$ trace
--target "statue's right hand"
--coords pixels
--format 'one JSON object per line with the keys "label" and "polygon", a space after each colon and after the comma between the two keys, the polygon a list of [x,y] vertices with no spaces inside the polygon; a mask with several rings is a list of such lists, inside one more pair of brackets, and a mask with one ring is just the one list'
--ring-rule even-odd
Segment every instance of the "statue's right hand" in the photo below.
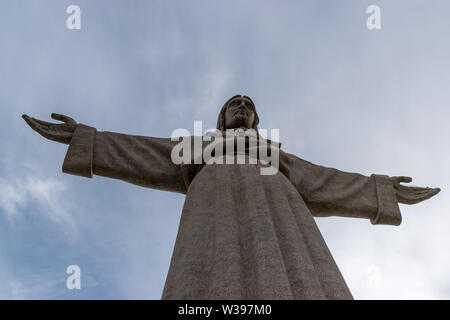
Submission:
{"label": "statue's right hand", "polygon": [[69,144],[77,126],[77,123],[71,118],[65,115],[52,113],[51,116],[53,119],[65,122],[60,124],[46,122],[35,118],[31,118],[27,115],[23,113],[22,117],[27,123],[31,128],[47,139],[62,143]]}

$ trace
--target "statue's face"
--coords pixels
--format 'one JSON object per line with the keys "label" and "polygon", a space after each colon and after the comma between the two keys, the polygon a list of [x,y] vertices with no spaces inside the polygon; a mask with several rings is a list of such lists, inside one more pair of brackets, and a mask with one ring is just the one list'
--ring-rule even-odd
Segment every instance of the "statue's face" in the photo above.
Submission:
{"label": "statue's face", "polygon": [[252,101],[245,97],[239,96],[231,100],[225,111],[225,125],[226,129],[241,128],[245,128],[249,129],[253,127],[253,124],[255,120],[255,111]]}

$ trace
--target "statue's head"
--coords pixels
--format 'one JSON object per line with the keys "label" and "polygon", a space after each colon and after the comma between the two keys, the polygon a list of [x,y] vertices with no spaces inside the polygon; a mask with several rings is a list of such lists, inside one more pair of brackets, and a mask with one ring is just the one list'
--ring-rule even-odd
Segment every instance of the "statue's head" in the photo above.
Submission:
{"label": "statue's head", "polygon": [[257,114],[255,106],[253,102],[249,97],[240,95],[235,95],[226,102],[222,108],[218,118],[217,129],[224,131],[227,129],[242,128],[251,129],[255,129],[257,132],[257,126],[259,122],[259,118]]}

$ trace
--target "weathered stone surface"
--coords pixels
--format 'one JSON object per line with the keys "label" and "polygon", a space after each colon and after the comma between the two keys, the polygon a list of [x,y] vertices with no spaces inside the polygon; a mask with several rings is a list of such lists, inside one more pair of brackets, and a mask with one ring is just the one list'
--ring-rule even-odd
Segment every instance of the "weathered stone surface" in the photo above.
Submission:
{"label": "weathered stone surface", "polygon": [[[70,144],[63,166],[63,172],[88,177],[96,175],[119,179],[141,186],[186,194],[176,242],[162,298],[167,299],[353,299],[350,292],[315,222],[313,217],[337,216],[369,219],[374,224],[400,225],[401,217],[398,202],[413,204],[429,198],[439,192],[439,188],[406,187],[399,182],[410,182],[410,178],[378,175],[365,176],[316,165],[280,150],[279,171],[273,175],[260,175],[260,164],[185,164],[175,165],[171,160],[171,149],[178,143],[169,139],[128,135],[110,132],[99,132],[94,128],[81,124],[74,125],[73,119],[58,115],[58,119],[70,124],[62,127],[24,116],[32,128],[48,139]],[[219,116],[218,129],[222,131],[231,127],[257,128],[259,119],[250,98],[235,96],[226,102]],[[54,135],[59,130],[64,136]]]}

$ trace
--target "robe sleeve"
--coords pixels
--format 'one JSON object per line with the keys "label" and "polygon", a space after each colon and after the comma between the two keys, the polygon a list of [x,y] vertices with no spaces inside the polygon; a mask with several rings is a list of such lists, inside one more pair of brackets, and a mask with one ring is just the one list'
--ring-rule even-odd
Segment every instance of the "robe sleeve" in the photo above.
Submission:
{"label": "robe sleeve", "polygon": [[111,132],[99,132],[94,128],[82,124],[78,124],[70,143],[62,168],[62,172],[92,178],[93,174],[123,180],[130,183],[145,187],[186,194],[186,187],[179,166],[174,164],[171,160],[171,150],[176,143],[167,138],[158,138],[129,135]]}
{"label": "robe sleeve", "polygon": [[289,178],[308,206],[313,216],[335,216],[361,218],[365,218],[370,220],[372,224],[378,224],[399,225],[402,219],[395,191],[389,177],[384,175],[372,175],[369,177],[356,173],[344,172],[333,168],[329,168],[313,164],[290,154],[286,154],[286,163],[289,173]]}

